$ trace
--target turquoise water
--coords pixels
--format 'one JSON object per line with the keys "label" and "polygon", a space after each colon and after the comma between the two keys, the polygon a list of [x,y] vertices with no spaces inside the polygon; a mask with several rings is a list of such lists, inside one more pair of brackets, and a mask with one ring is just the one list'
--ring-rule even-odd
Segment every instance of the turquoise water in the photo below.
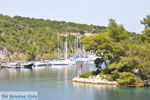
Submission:
{"label": "turquoise water", "polygon": [[[78,83],[73,83],[68,80],[70,80],[78,74],[78,70],[81,70],[74,66],[52,66],[48,67],[39,68],[27,69],[0,69],[0,91],[4,92],[5,91],[34,91],[39,93],[39,100],[150,100],[150,88],[123,88],[109,86],[99,85],[84,84]],[[82,70],[82,72],[86,72],[87,71],[92,70],[95,68],[93,66],[85,65]]]}

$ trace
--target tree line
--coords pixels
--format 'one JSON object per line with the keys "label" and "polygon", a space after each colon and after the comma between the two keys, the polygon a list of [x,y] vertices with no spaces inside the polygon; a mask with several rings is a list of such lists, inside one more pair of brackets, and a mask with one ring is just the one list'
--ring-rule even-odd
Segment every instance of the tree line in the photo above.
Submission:
{"label": "tree line", "polygon": [[[57,39],[57,33],[64,33],[66,30],[66,32],[81,33],[81,34],[88,33],[100,33],[102,32],[107,28],[103,26],[88,25],[84,24],[79,24],[71,22],[60,21],[50,20],[38,19],[25,17],[17,16],[12,17],[0,14],[0,48],[5,48],[12,54],[8,56],[10,61],[17,60],[35,60],[52,58],[57,57],[58,52],[57,51],[58,46]],[[75,44],[73,42],[75,38],[76,37],[69,36],[70,42],[71,44]],[[60,39],[61,43],[59,44],[64,45],[65,38],[61,36]],[[63,50],[64,47],[62,46],[61,50]],[[1,61],[2,61],[1,57],[0,60]],[[6,61],[5,58],[4,61]]]}

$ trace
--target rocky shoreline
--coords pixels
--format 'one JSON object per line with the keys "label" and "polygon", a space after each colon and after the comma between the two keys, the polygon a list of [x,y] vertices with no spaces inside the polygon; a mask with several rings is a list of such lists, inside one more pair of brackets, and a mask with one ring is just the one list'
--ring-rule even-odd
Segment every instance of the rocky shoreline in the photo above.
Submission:
{"label": "rocky shoreline", "polygon": [[144,80],[143,83],[145,86],[150,86],[150,79],[148,80]]}
{"label": "rocky shoreline", "polygon": [[86,83],[95,84],[99,84],[112,85],[118,85],[116,81],[110,81],[103,79],[98,75],[96,76],[91,76],[88,78],[81,78],[78,76],[72,79],[71,81],[74,82]]}
{"label": "rocky shoreline", "polygon": [[[118,83],[116,81],[108,81],[108,80],[104,79],[101,78],[98,74],[97,76],[90,76],[89,78],[82,78],[78,76],[76,77],[71,80],[72,82],[77,82],[77,83],[87,83],[87,84],[99,84],[99,85],[114,85],[114,86],[118,86]],[[149,87],[150,86],[150,80],[145,80],[145,81],[143,81],[144,86],[148,86]],[[130,86],[130,87],[136,87],[136,86]],[[137,86],[138,87],[138,86]]]}

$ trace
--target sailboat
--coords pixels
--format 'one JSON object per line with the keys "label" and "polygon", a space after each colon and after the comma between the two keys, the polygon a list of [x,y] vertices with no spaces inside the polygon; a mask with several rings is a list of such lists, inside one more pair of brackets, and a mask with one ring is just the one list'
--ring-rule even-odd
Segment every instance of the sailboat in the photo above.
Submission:
{"label": "sailboat", "polygon": [[57,36],[58,40],[57,38],[58,48],[58,52],[57,50],[58,54],[58,58],[45,60],[39,61],[35,61],[34,63],[34,67],[42,67],[46,66],[61,65],[71,65],[76,64],[76,62],[71,60],[72,59],[68,59],[68,42],[67,44],[68,40],[68,36],[67,31],[65,35],[63,36],[67,37],[65,39],[64,49],[65,53],[64,51],[65,57],[66,58],[60,58],[60,48],[59,47],[60,43],[58,42],[60,42],[59,38],[59,34],[57,32]]}
{"label": "sailboat", "polygon": [[51,59],[50,63],[53,65],[72,65],[76,64],[76,62],[71,60],[72,59],[68,59],[68,36],[67,31],[65,35],[64,34],[65,38],[64,51],[65,51],[64,54],[65,54],[65,58],[60,58],[59,54],[60,56],[59,52],[60,54],[59,49],[59,35],[57,35],[58,37],[58,58],[56,59]]}

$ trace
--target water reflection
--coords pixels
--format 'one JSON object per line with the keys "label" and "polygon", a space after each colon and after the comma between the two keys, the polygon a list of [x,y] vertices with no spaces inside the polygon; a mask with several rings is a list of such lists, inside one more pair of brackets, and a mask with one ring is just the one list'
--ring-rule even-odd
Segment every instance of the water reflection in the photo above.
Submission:
{"label": "water reflection", "polygon": [[22,77],[26,77],[32,73],[32,70],[30,69],[10,69],[4,68],[0,70],[0,78],[1,80],[10,79],[17,79]]}
{"label": "water reflection", "polygon": [[[150,96],[150,88],[146,87],[148,88],[122,88],[114,86],[106,85],[95,85],[91,84],[77,83],[73,83],[73,86],[76,91],[77,96],[78,94],[78,99],[82,100],[88,99],[86,98],[85,98],[88,94],[88,98],[89,96],[90,94],[90,99],[88,100],[149,100]],[[81,93],[83,94],[80,94]]]}
{"label": "water reflection", "polygon": [[[38,91],[39,93],[39,100],[89,100],[132,100],[130,99],[137,100],[149,100],[150,94],[150,88],[131,89],[129,88],[120,88],[112,86],[97,85],[87,84],[77,83],[73,83],[67,80],[70,80],[78,74],[78,67],[74,66],[50,66],[48,67],[42,67],[30,69],[9,69],[3,68],[5,69],[0,69],[0,91]],[[86,72],[90,70],[94,70],[95,67],[94,67],[90,65],[84,65],[82,71],[82,72]]]}

